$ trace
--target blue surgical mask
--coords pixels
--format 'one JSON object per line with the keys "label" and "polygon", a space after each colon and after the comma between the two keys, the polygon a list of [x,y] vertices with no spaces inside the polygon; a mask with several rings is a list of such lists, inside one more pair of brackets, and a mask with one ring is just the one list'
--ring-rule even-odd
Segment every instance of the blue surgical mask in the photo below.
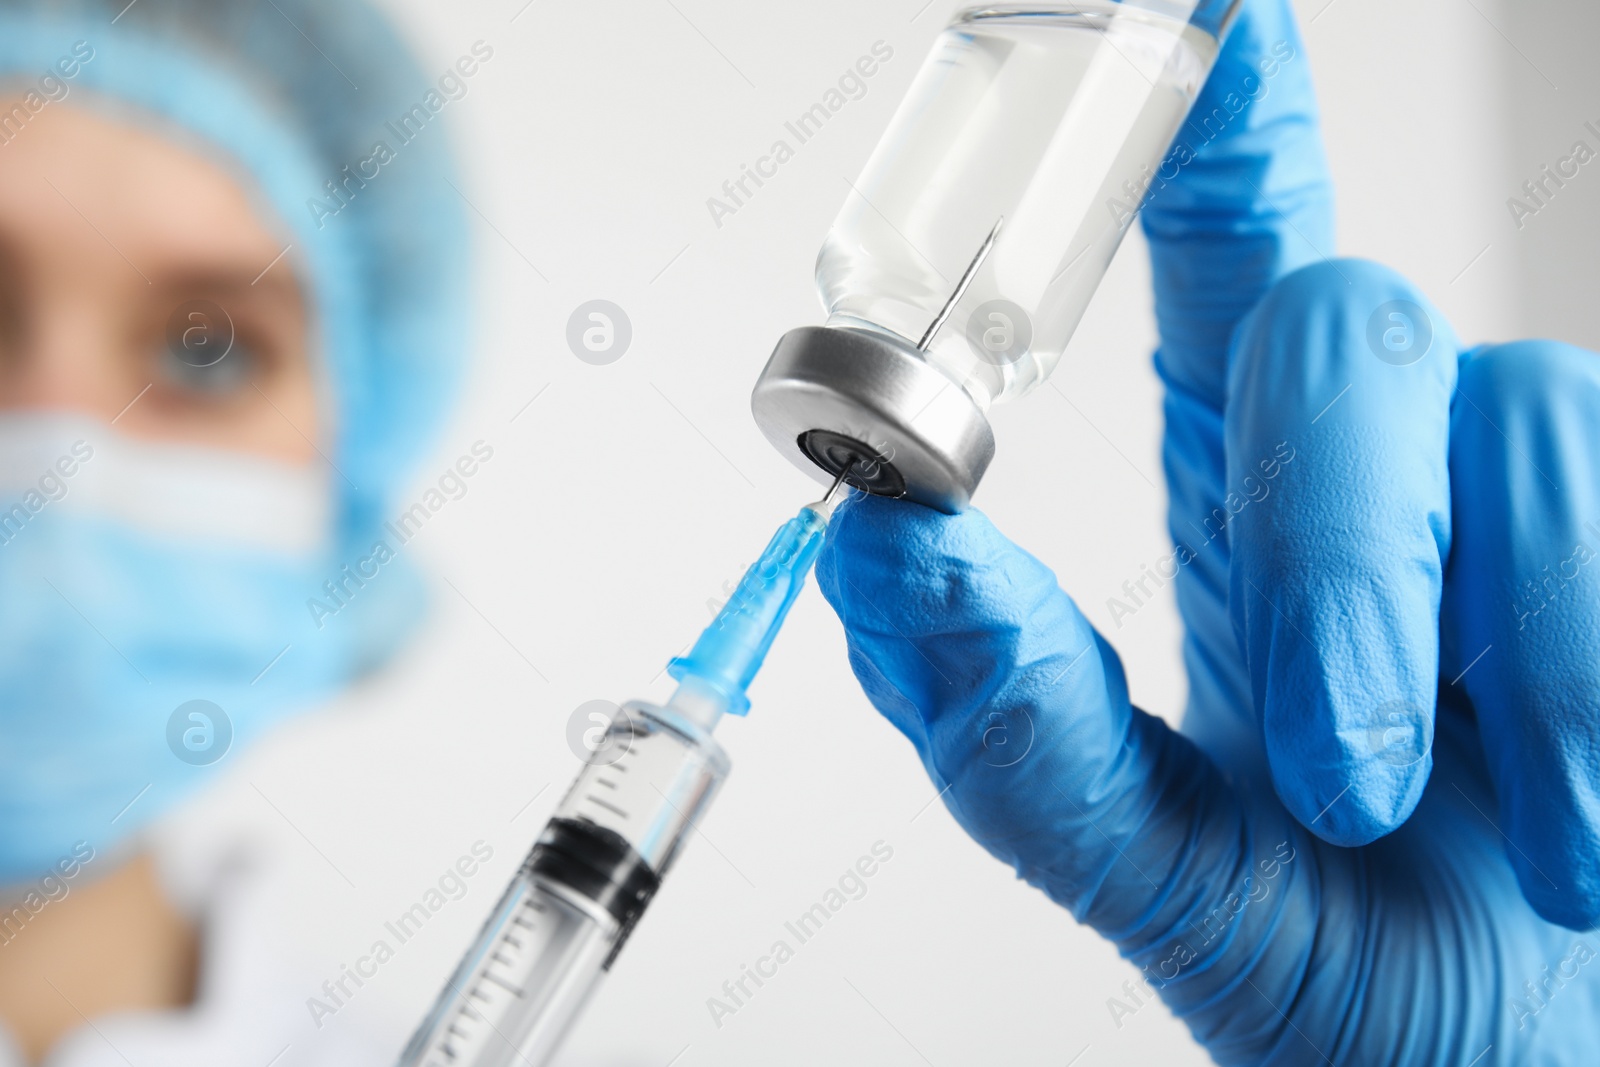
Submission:
{"label": "blue surgical mask", "polygon": [[[82,840],[97,850],[110,847],[236,755],[251,736],[385,659],[420,618],[421,584],[385,523],[451,406],[469,348],[470,231],[448,137],[417,137],[354,197],[330,197],[331,180],[371,153],[375,131],[412,107],[431,78],[370,0],[197,0],[107,8],[103,0],[0,0],[0,75],[33,83],[45,69],[62,72],[71,104],[170,138],[235,174],[259,211],[284,233],[284,270],[293,269],[313,314],[309,334],[330,434],[318,443],[338,470],[302,469],[201,450],[122,440],[103,424],[0,418],[0,758],[0,884],[34,880]],[[69,477],[54,466],[80,438],[94,455]]]}
{"label": "blue surgical mask", "polygon": [[372,563],[371,546],[338,546],[328,472],[211,450],[130,440],[100,422],[64,415],[0,416],[0,886],[37,879],[82,842],[104,852],[180,798],[271,723],[324,697],[398,641],[417,615],[418,581],[397,558]]}

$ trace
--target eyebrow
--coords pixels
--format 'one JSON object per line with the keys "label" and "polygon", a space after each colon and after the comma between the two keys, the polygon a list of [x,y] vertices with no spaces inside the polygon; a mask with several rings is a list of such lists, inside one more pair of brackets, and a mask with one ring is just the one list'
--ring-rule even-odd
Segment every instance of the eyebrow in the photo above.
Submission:
{"label": "eyebrow", "polygon": [[156,290],[162,294],[182,297],[202,295],[221,299],[225,297],[259,299],[280,302],[303,300],[303,290],[298,276],[286,264],[278,263],[266,270],[253,275],[231,268],[205,269],[190,269],[156,280]]}

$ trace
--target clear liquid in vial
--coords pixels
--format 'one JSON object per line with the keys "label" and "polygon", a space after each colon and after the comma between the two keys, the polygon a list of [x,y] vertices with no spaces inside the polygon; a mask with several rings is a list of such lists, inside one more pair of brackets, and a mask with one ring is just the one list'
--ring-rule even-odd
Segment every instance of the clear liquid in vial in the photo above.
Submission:
{"label": "clear liquid in vial", "polygon": [[[832,324],[884,328],[916,343],[997,221],[1004,218],[1000,236],[953,315],[929,349],[928,358],[966,388],[981,406],[1022,395],[1053,370],[1127,228],[1131,214],[1176,135],[1216,56],[1216,38],[1180,19],[1122,3],[1086,2],[1066,10],[970,11],[942,33],[846,201],[819,255],[815,277]],[[1024,350],[975,344],[997,299],[1021,309],[1031,339]],[[968,330],[976,311],[980,327]]]}

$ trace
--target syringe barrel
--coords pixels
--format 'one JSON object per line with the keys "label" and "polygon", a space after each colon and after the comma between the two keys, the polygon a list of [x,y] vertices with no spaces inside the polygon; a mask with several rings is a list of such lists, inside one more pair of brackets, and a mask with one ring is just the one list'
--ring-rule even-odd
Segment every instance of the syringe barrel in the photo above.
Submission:
{"label": "syringe barrel", "polygon": [[669,708],[631,702],[613,719],[603,744],[597,746],[402,1056],[399,1067],[536,1067],[549,1059],[614,960],[684,842],[730,769],[726,754],[706,729]]}

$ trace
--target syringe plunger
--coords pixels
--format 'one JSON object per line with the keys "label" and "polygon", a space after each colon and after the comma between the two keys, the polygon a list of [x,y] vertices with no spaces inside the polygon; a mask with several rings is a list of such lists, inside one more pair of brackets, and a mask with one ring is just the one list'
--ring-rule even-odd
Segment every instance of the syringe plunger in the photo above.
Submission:
{"label": "syringe plunger", "polygon": [[686,658],[674,659],[668,669],[680,684],[664,708],[637,702],[625,705],[609,725],[604,743],[596,747],[522,866],[401,1057],[400,1067],[536,1067],[553,1053],[617,954],[728,772],[729,760],[710,732],[724,713],[744,714],[750,704],[745,694],[819,552],[832,505],[828,500],[807,507],[780,529]]}

